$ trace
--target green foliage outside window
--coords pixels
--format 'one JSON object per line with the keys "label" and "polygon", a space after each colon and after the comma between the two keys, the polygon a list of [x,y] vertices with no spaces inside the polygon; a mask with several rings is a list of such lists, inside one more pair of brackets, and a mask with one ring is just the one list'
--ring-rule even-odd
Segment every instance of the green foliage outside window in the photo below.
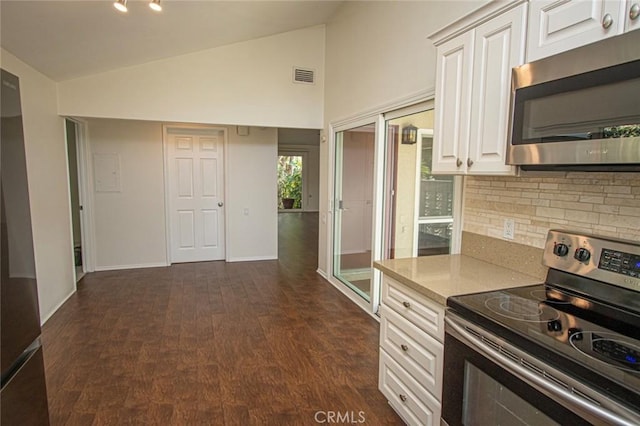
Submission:
{"label": "green foliage outside window", "polygon": [[640,125],[621,125],[619,126],[605,127],[603,131],[603,138],[611,138],[632,137],[636,137],[640,136]]}
{"label": "green foliage outside window", "polygon": [[[290,208],[298,209],[302,207],[302,157],[298,156],[279,156],[277,169],[278,181],[278,196],[279,208]],[[293,205],[289,207],[286,203],[285,199],[293,199]]]}

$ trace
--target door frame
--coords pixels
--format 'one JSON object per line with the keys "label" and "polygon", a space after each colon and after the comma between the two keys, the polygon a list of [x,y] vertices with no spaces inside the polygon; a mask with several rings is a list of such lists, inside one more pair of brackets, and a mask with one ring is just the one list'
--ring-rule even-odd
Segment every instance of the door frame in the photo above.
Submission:
{"label": "door frame", "polygon": [[382,218],[379,207],[383,182],[381,171],[384,169],[384,152],[380,152],[381,127],[383,122],[382,114],[374,113],[337,123],[329,124],[329,169],[328,173],[329,187],[329,199],[327,220],[328,224],[327,229],[327,280],[336,288],[370,315],[376,318],[379,302],[379,279],[377,279],[377,270],[372,267],[371,290],[370,301],[368,302],[344,283],[334,276],[335,268],[334,260],[336,243],[335,239],[336,225],[335,187],[336,159],[336,133],[349,130],[363,126],[373,124],[377,130],[374,141],[374,179],[372,205],[373,210],[372,225],[372,240],[371,245],[372,261],[379,258],[377,254],[381,247],[381,237],[376,230],[380,227]]}
{"label": "door frame", "polygon": [[[93,186],[93,170],[91,158],[91,150],[88,141],[88,123],[84,120],[72,117],[64,117],[65,122],[68,120],[76,125],[76,145],[77,159],[78,187],[79,202],[82,207],[80,216],[82,268],[84,273],[95,271],[96,260],[95,255],[95,224],[93,212],[94,211]],[[68,139],[65,124],[64,128],[65,140],[65,147],[67,155],[67,185],[70,186],[70,167],[75,166],[68,163]],[[72,216],[70,214],[71,238],[72,244],[71,248],[72,256],[74,260],[73,233]],[[74,286],[77,281],[74,262],[73,272],[74,276]],[[71,200],[69,197],[69,210],[71,214]]]}
{"label": "door frame", "polygon": [[228,188],[227,170],[228,156],[228,128],[220,126],[193,124],[162,124],[163,164],[164,193],[165,217],[165,231],[166,253],[167,266],[172,265],[171,245],[172,241],[170,215],[171,211],[170,196],[169,163],[169,134],[173,131],[188,134],[190,131],[200,133],[207,131],[216,132],[221,131],[223,134],[223,180],[225,211],[223,227],[225,235],[224,238],[224,260],[228,263],[229,244],[228,225],[228,214],[225,213],[229,210],[227,202]]}

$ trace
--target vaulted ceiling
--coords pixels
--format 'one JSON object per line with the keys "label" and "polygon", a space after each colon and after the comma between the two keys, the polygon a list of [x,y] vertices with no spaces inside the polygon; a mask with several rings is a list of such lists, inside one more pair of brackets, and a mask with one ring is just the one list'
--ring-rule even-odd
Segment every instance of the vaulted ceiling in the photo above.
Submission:
{"label": "vaulted ceiling", "polygon": [[155,12],[148,7],[148,1],[129,0],[127,13],[118,12],[109,0],[90,0],[62,1],[0,0],[0,46],[55,81],[60,81],[234,43],[326,23],[344,1],[216,1],[162,0],[163,11]]}

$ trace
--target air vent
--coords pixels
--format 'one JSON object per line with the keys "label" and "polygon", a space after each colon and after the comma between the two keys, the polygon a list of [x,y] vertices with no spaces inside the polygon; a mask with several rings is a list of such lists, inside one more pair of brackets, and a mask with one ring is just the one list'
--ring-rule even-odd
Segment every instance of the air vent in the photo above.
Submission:
{"label": "air vent", "polygon": [[306,68],[294,67],[293,72],[293,79],[294,83],[313,84],[316,82],[314,80],[315,76],[315,70]]}

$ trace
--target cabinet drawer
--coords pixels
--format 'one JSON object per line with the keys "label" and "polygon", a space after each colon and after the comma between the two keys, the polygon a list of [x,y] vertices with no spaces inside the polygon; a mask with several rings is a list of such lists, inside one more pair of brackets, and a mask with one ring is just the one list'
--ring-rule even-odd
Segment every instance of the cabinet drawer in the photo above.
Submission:
{"label": "cabinet drawer", "polygon": [[442,386],[443,354],[443,344],[425,333],[383,304],[381,310],[381,323],[380,346],[439,401],[441,400]]}
{"label": "cabinet drawer", "polygon": [[440,342],[444,342],[444,307],[434,302],[430,301],[416,292],[389,278],[385,277],[383,281],[382,292],[382,302],[421,329],[429,334]]}
{"label": "cabinet drawer", "polygon": [[388,400],[390,404],[408,425],[417,425],[424,426],[439,425],[441,413],[441,408],[440,404],[430,393],[425,390],[383,350],[380,350],[379,385],[380,390]]}

